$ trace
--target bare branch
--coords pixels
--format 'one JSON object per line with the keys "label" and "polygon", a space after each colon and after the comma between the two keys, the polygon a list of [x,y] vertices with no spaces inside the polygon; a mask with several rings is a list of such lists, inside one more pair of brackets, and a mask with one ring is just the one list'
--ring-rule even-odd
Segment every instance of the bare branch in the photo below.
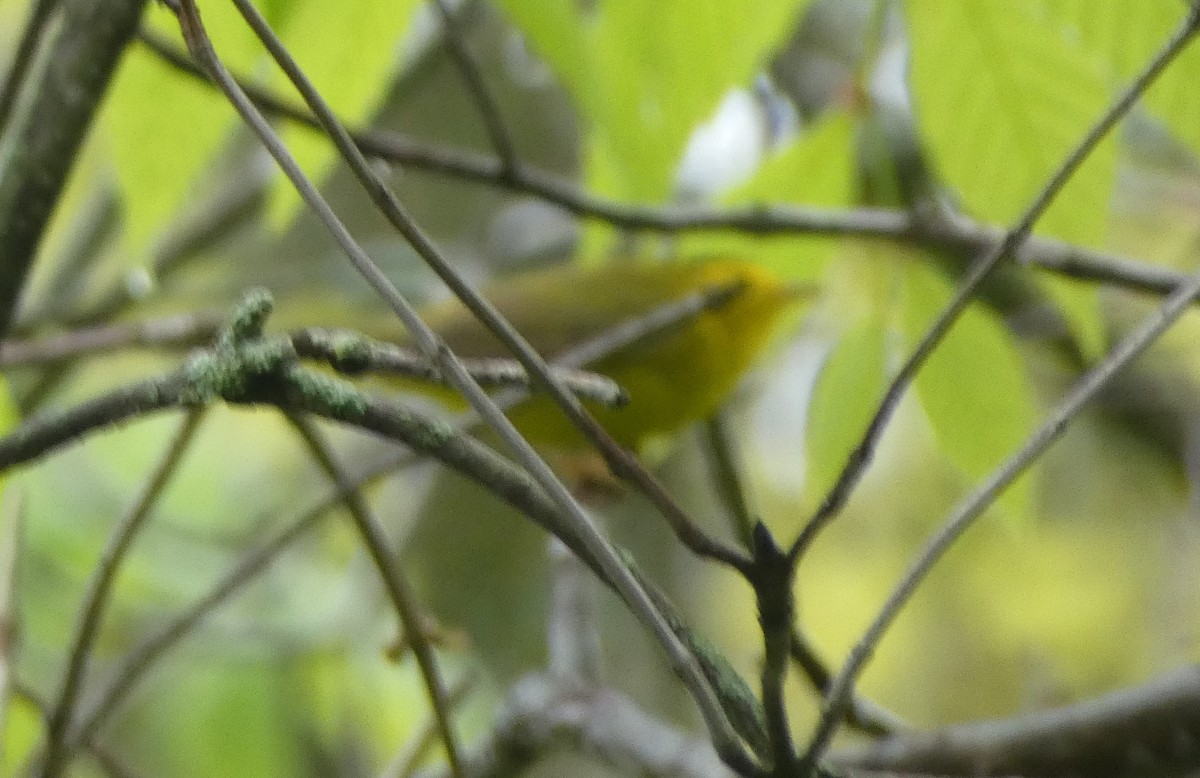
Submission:
{"label": "bare branch", "polygon": [[89,579],[82,603],[60,689],[47,720],[45,751],[40,774],[46,778],[61,775],[69,762],[68,732],[103,614],[107,606],[121,565],[137,534],[153,510],[178,468],[199,427],[204,414],[204,408],[196,408],[187,414],[140,495],[124,518],[119,522]]}
{"label": "bare branch", "polygon": [[445,40],[465,86],[479,114],[490,141],[506,172],[517,170],[520,164],[513,139],[501,117],[498,105],[484,78],[477,62],[469,50],[455,11],[447,0],[431,0],[441,17],[445,31]]}
{"label": "bare branch", "polygon": [[966,308],[982,284],[1000,264],[1014,254],[1030,235],[1033,227],[1068,181],[1100,142],[1195,36],[1200,16],[1193,7],[1183,22],[1146,67],[1095,123],[1054,173],[1015,225],[996,243],[973,262],[951,300],[939,314],[890,383],[876,412],[832,488],[792,546],[792,558],[800,557],[822,529],[839,513],[871,461],[876,447],[886,425],[912,380]]}
{"label": "bare branch", "polygon": [[[558,506],[571,526],[569,532],[587,548],[590,560],[599,564],[606,579],[614,584],[623,600],[657,639],[700,710],[719,750],[732,763],[748,771],[753,767],[695,659],[669,627],[648,596],[564,484],[484,392],[355,241],[279,141],[273,130],[229,75],[211,47],[193,0],[181,0],[179,17],[184,36],[192,52],[214,78],[242,116],[255,131],[310,208],[319,216],[351,261],[396,313],[427,357],[434,360]],[[496,310],[469,287],[403,209],[397,199],[363,157],[325,103],[253,6],[243,0],[234,0],[237,7],[306,100],[362,184],[385,215],[450,288],[497,335],[563,409],[595,439],[607,437],[578,401],[551,375],[545,362]]]}
{"label": "bare branch", "polygon": [[[369,374],[395,375],[421,382],[445,386],[449,381],[438,368],[422,355],[391,343],[376,341],[352,331],[310,328],[291,334],[291,340],[299,356],[323,360],[336,370],[348,375]],[[554,374],[577,396],[611,407],[624,406],[629,398],[624,389],[605,376],[569,368],[551,367]],[[462,365],[482,387],[532,389],[531,380],[521,365],[512,359],[490,358],[461,358]],[[0,361],[4,353],[0,349]]]}
{"label": "bare branch", "polygon": [[312,455],[344,495],[343,501],[378,572],[404,631],[405,638],[412,649],[426,688],[450,769],[455,778],[464,778],[459,744],[453,728],[448,695],[435,654],[426,634],[419,605],[408,581],[398,564],[383,525],[368,504],[360,491],[352,486],[348,475],[336,460],[327,442],[309,418],[303,414],[288,412],[288,419],[300,435]]}
{"label": "bare branch", "polygon": [[[1110,356],[1081,378],[1043,425],[988,480],[955,511],[906,572],[870,626],[852,650],[829,691],[822,714],[806,755],[807,764],[816,764],[839,727],[854,684],[890,624],[938,559],[984,510],[1061,435],[1070,421],[1111,378],[1162,334],[1187,308],[1200,291],[1200,273],[1191,276],[1167,297],[1160,307],[1113,349]],[[799,556],[822,526],[836,514],[870,458],[876,438],[908,382],[967,303],[972,292],[1009,249],[1020,244],[1042,212],[1093,147],[1195,36],[1200,26],[1200,8],[1192,5],[1179,27],[1142,72],[1104,114],[1060,168],[1004,242],[977,263],[959,293],[940,316],[892,384],[868,432],[821,508],[792,547],[793,559]]]}
{"label": "bare branch", "polygon": [[[945,214],[936,219],[914,219],[910,213],[898,210],[869,208],[835,210],[784,204],[757,204],[751,207],[715,208],[700,206],[644,206],[610,200],[584,192],[569,180],[525,166],[508,172],[497,157],[424,143],[399,133],[377,130],[356,130],[350,136],[365,155],[401,165],[536,197],[583,218],[595,219],[623,229],[661,232],[718,231],[765,235],[797,234],[814,236],[875,238],[908,245],[982,254],[1004,240],[1005,230],[955,214]],[[1080,280],[1103,283],[1164,296],[1184,278],[1182,273],[1139,261],[1134,258],[1074,245],[1057,239],[1031,236],[1015,249],[1016,262]],[[309,111],[243,79],[237,81],[262,111],[319,131],[321,125]],[[139,40],[166,63],[193,77],[204,78],[203,73],[184,53],[154,33],[143,30]]]}
{"label": "bare branch", "polygon": [[52,365],[85,357],[95,357],[107,352],[137,347],[168,348],[202,345],[211,342],[219,330],[223,318],[215,314],[202,312],[185,314],[134,322],[89,327],[35,340],[11,340],[0,342],[0,368]]}
{"label": "bare branch", "polygon": [[833,764],[868,769],[922,772],[950,775],[989,776],[1008,773],[1033,776],[1081,775],[1090,778],[1116,778],[1133,775],[1187,775],[1200,768],[1200,669],[1194,666],[1175,670],[1137,687],[1119,691],[1070,706],[1008,719],[971,723],[930,732],[908,733],[830,755]]}

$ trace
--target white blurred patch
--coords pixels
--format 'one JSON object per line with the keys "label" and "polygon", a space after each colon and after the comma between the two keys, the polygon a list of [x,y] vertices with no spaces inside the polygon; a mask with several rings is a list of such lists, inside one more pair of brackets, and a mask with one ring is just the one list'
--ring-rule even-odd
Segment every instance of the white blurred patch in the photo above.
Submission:
{"label": "white blurred patch", "polygon": [[728,93],[719,105],[712,118],[694,131],[685,150],[677,174],[676,189],[681,199],[703,200],[744,183],[752,177],[769,152],[798,131],[799,119],[791,102],[775,89],[769,78],[761,75],[755,82],[753,89],[736,89]]}
{"label": "white blurred patch", "polygon": [[767,119],[758,99],[748,90],[738,88],[725,96],[712,119],[695,130],[685,150],[677,175],[677,190],[683,199],[704,199],[745,182],[751,177],[761,162],[766,150],[768,134]]}
{"label": "white blurred patch", "polygon": [[807,416],[817,378],[832,349],[833,343],[824,339],[804,337],[793,341],[779,358],[762,387],[750,419],[751,447],[754,471],[777,493],[798,493],[803,489],[807,461],[805,447]]}

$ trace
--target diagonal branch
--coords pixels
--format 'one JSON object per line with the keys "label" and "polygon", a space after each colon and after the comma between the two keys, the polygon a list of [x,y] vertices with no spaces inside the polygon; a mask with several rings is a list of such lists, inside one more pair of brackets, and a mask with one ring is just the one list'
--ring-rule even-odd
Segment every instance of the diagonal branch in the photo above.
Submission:
{"label": "diagonal branch", "polygon": [[46,778],[61,775],[69,761],[68,731],[99,630],[100,622],[107,606],[122,563],[138,532],[145,523],[178,469],[200,426],[205,411],[202,407],[191,410],[183,421],[140,495],[127,514],[118,524],[88,582],[59,693],[50,710],[46,727],[46,742],[40,775]]}
{"label": "diagonal branch", "polygon": [[[671,233],[689,231],[719,231],[763,235],[795,234],[828,237],[874,238],[907,245],[981,254],[1004,239],[1005,230],[956,214],[940,215],[938,219],[917,219],[901,210],[870,208],[836,210],[789,204],[758,204],[751,207],[715,208],[700,206],[649,206],[624,203],[586,193],[569,180],[526,166],[506,172],[498,157],[425,143],[396,132],[361,128],[350,135],[364,155],[413,168],[535,197],[582,218],[596,219],[623,229]],[[1030,236],[1014,250],[1016,262],[1082,281],[1098,282],[1156,295],[1167,295],[1182,279],[1184,274],[1117,254],[1090,249],[1053,238]],[[320,131],[320,122],[305,108],[245,79],[236,81],[261,111]],[[165,63],[190,76],[209,83],[198,66],[183,51],[151,31],[143,30],[138,39]]]}
{"label": "diagonal branch", "polygon": [[[348,490],[339,488],[304,512],[260,547],[249,553],[206,595],[130,652],[123,661],[89,713],[83,716],[71,739],[73,750],[93,736],[117,708],[138,681],[158,659],[190,632],[209,614],[241,590],[294,542],[301,538],[344,498]],[[694,293],[646,315],[623,323],[587,342],[579,345],[555,360],[555,366],[578,367],[604,358],[643,338],[650,337],[697,315],[716,302],[712,294]],[[360,490],[418,460],[419,453],[407,452],[390,458],[353,478],[347,486]],[[528,391],[514,390],[496,398],[501,407],[510,408],[528,398]],[[470,411],[460,415],[453,425],[457,429],[465,429],[479,423],[474,413]]]}
{"label": "diagonal branch", "polygon": [[[755,769],[694,656],[672,630],[651,599],[572,494],[484,392],[355,241],[279,141],[273,130],[242,92],[217,57],[206,34],[193,0],[180,0],[178,14],[184,37],[193,53],[219,83],[245,121],[253,128],[306,202],[321,219],[358,270],[390,305],[424,352],[442,368],[460,392],[507,445],[564,514],[573,540],[578,540],[635,615],[649,629],[664,650],[677,676],[683,681],[700,710],[721,755],[744,772]],[[498,336],[563,409],[573,411],[572,420],[600,429],[580,405],[549,372],[546,364],[500,315],[465,283],[401,207],[399,202],[361,155],[339,123],[254,8],[243,0],[234,2],[302,94],[370,194],[400,232],[460,298]]]}
{"label": "diagonal branch", "polygon": [[1150,62],[1089,130],[1056,171],[1018,221],[1001,239],[973,263],[958,290],[927,331],[888,387],[881,403],[834,485],[795,541],[790,552],[793,559],[797,559],[806,551],[820,531],[838,515],[873,458],[875,449],[886,425],[914,377],[941,342],[971,301],[981,285],[1002,262],[1011,257],[1030,235],[1033,227],[1072,176],[1096,147],[1194,37],[1200,24],[1200,10],[1192,6],[1182,23]]}
{"label": "diagonal branch", "polygon": [[[906,572],[852,651],[827,695],[824,710],[806,756],[811,765],[817,762],[838,728],[855,680],[861,674],[880,639],[936,562],[954,542],[1018,476],[1026,470],[1065,430],[1070,421],[1121,369],[1139,355],[1187,310],[1200,291],[1200,273],[1196,273],[1180,286],[1150,315],[1111,351],[1110,355],[1082,378],[1038,430],[967,499],[951,515]],[[1180,27],[1144,71],[1098,123],[1013,232],[1015,242],[1028,229],[1075,166],[1103,134],[1195,36],[1200,27],[1200,7],[1192,6]],[[804,549],[798,540],[797,550]]]}
{"label": "diagonal branch", "polygon": [[133,38],[146,0],[62,0],[61,17],[56,36],[49,42],[36,74],[29,77],[28,92],[33,96],[21,113],[14,115],[0,145],[0,337],[4,337],[13,320],[16,306],[42,237],[97,108],[127,43]]}
{"label": "diagonal branch", "polygon": [[415,657],[426,688],[450,769],[455,778],[464,778],[460,746],[454,731],[447,690],[432,647],[429,641],[416,597],[397,561],[382,523],[363,497],[362,492],[351,485],[349,476],[334,456],[327,442],[310,418],[303,414],[288,412],[287,417],[313,456],[344,495],[343,501],[376,568],[403,628],[406,639]]}
{"label": "diagonal branch", "polygon": [[441,18],[445,32],[445,40],[465,86],[476,107],[492,146],[503,166],[504,176],[521,167],[513,138],[504,122],[493,94],[486,83],[478,63],[469,50],[461,26],[461,22],[448,0],[431,0]]}
{"label": "diagonal branch", "polygon": [[[745,571],[744,555],[702,533],[692,521],[679,519],[683,512],[660,483],[630,453],[612,439],[580,402],[551,372],[546,361],[488,300],[471,287],[414,220],[378,172],[369,164],[344,127],[249,0],[234,0],[236,6],[299,92],[378,209],[464,305],[518,359],[541,390],[545,391],[577,429],[600,451],[613,473],[639,487],[679,531],[680,540],[698,554]],[[366,278],[402,321],[421,350],[442,369],[449,380],[529,470],[580,525],[581,536],[589,543],[605,543],[591,519],[542,459],[465,372],[455,356],[418,317],[410,305],[356,244],[310,184],[302,183],[303,176],[268,125],[222,65],[206,40],[196,39],[204,33],[197,16],[184,24],[193,52],[219,80],[223,90],[263,140],[311,208],[321,217],[361,274]],[[669,640],[664,624],[658,624],[660,640]],[[637,585],[631,578],[626,582],[631,594]],[[612,573],[619,567],[614,558]],[[648,598],[641,606],[651,607]]]}

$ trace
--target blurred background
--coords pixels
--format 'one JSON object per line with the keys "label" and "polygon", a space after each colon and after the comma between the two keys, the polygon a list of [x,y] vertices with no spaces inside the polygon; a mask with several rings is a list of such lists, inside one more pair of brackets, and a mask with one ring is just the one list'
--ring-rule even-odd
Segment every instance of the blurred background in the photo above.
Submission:
{"label": "blurred background", "polygon": [[[1003,176],[1020,162],[977,154],[972,186],[1012,192],[1013,208],[963,186],[937,128],[950,123],[967,138],[1006,108],[994,102],[932,117],[940,95],[917,88],[931,67],[946,79],[996,77],[952,50],[930,65],[921,8],[869,2],[761,2],[743,13],[717,1],[623,14],[601,0],[556,4],[459,1],[454,13],[524,163],[616,203],[653,206],[793,204],[838,209],[939,204],[1003,227],[1046,176],[1023,188]],[[1086,698],[1200,658],[1200,532],[1195,501],[1200,319],[1190,314],[1117,382],[946,557],[889,634],[864,678],[861,692],[917,727],[1006,715]],[[184,313],[227,314],[248,286],[267,286],[278,302],[269,330],[325,324],[400,334],[385,310],[216,93],[139,41],[128,52],[44,242],[13,338],[42,338],[90,325]],[[819,503],[893,373],[970,258],[932,247],[786,233],[770,236],[718,231],[631,232],[602,219],[580,219],[545,198],[418,163],[381,165],[405,206],[467,277],[478,282],[535,267],[731,252],[822,290],[818,299],[787,322],[725,412],[753,511],[781,538],[790,539]],[[103,743],[143,775],[377,775],[396,759],[430,715],[412,657],[394,649],[398,626],[345,512],[334,510],[155,663],[101,731]],[[801,625],[822,657],[836,668],[928,535],[979,480],[1019,444],[1074,380],[1154,305],[1152,296],[1015,269],[992,283],[897,412],[863,485],[801,565],[797,589]],[[520,675],[544,667],[548,578],[544,533],[480,489],[428,462],[416,462],[368,491],[436,626],[438,654],[452,686],[465,684],[457,728],[468,742],[486,731],[497,702]],[[121,571],[84,689],[85,710],[134,647],[208,592],[243,557],[328,493],[327,478],[277,412],[215,407]],[[5,499],[19,498],[25,526],[16,590],[21,624],[15,677],[44,699],[55,695],[85,584],[117,519],[129,509],[180,422],[165,415],[105,432],[12,476]],[[435,14],[422,3],[271,1],[261,9],[344,118],[475,159],[492,151]],[[1176,270],[1195,268],[1200,179],[1194,147],[1149,107],[1137,111],[1082,174],[1106,181],[1048,218],[1045,234]],[[752,593],[738,579],[687,554],[642,498],[625,494],[601,508],[608,528],[748,679],[756,679],[763,651]],[[425,301],[447,295],[314,133],[280,122],[285,137],[355,235],[401,289]],[[177,366],[185,349],[127,349],[63,363],[4,368],[11,395],[23,414],[67,407],[109,388]],[[604,680],[666,720],[695,729],[698,717],[655,645],[613,597],[601,599]],[[672,491],[708,530],[731,537],[729,510],[717,494],[706,436],[700,428],[681,435],[655,465]],[[290,95],[231,7],[202,5],[219,52],[237,73]],[[16,775],[40,739],[40,720],[29,702],[14,698],[5,721],[3,771]],[[326,430],[352,472],[393,454],[383,442],[330,426]],[[1080,53],[1105,102],[1127,72],[1108,49]],[[7,63],[30,10],[21,2],[0,4],[0,60]],[[788,686],[797,733],[816,721],[818,698],[796,672]],[[1032,77],[1070,93],[1077,73],[1034,53]],[[180,46],[168,11],[149,7],[145,27],[168,46]],[[1061,159],[1055,136],[1012,152]],[[1025,27],[1064,4],[1027,2]],[[71,775],[103,774],[89,758],[77,759]],[[1083,133],[1062,128],[1068,146]]]}

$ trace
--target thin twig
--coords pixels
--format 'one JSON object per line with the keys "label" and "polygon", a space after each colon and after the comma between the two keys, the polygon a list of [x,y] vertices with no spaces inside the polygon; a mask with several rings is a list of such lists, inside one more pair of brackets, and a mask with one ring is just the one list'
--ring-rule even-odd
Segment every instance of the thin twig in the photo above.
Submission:
{"label": "thin twig", "polygon": [[[670,628],[654,604],[564,484],[484,392],[355,241],[279,141],[271,127],[235,83],[214,52],[201,23],[194,0],[181,0],[179,18],[189,49],[219,83],[231,102],[264,142],[309,207],[318,215],[360,272],[392,308],[427,356],[436,361],[467,400],[483,417],[556,504],[571,527],[568,532],[580,541],[635,615],[651,630],[698,706],[720,754],[741,769],[752,770],[754,764],[736,736],[696,660]],[[325,103],[253,6],[244,0],[234,2],[305,99],[376,204],[382,206],[385,215],[467,307],[497,335],[562,408],[576,411],[575,418],[591,420],[580,404],[549,372],[547,365],[495,310],[468,287],[418,226],[406,214],[397,199],[363,157]]]}
{"label": "thin twig", "polygon": [[[129,653],[89,714],[82,717],[82,722],[71,738],[74,748],[96,733],[154,662],[189,633],[214,610],[243,588],[294,542],[302,537],[342,500],[346,490],[338,489],[306,511],[261,547],[251,552],[200,600]],[[555,361],[555,366],[576,367],[602,359],[645,338],[686,321],[723,300],[723,295],[711,290],[705,293],[694,293],[643,316],[623,323],[587,342],[571,349]],[[418,455],[406,451],[351,479],[350,486],[361,489],[418,460]],[[528,398],[528,391],[513,390],[496,399],[506,409]],[[472,410],[459,415],[453,426],[463,430],[479,422]]]}
{"label": "thin twig", "polygon": [[1146,67],[1095,123],[1057,169],[1018,221],[1005,235],[1003,239],[972,263],[956,293],[939,314],[891,382],[866,431],[821,505],[794,542],[790,554],[796,560],[806,551],[820,531],[839,513],[871,461],[884,428],[912,380],[972,300],[976,292],[992,271],[1011,255],[1029,236],[1033,227],[1065,185],[1095,148],[1193,38],[1200,23],[1200,11],[1191,6],[1184,21]]}
{"label": "thin twig", "polygon": [[196,408],[187,414],[139,496],[126,516],[119,522],[90,577],[74,632],[71,647],[60,690],[47,721],[45,753],[40,775],[46,778],[58,777],[66,767],[69,758],[68,731],[101,621],[122,563],[138,532],[151,513],[176,472],[199,427],[204,414],[204,408]]}
{"label": "thin twig", "polygon": [[[319,328],[308,328],[292,333],[291,339],[299,356],[327,361],[334,369],[347,375],[372,374],[394,375],[420,382],[445,386],[448,382],[445,376],[421,354],[392,343],[373,340],[353,331]],[[612,380],[604,376],[576,369],[552,367],[553,371],[566,386],[579,397],[610,407],[620,407],[628,403],[628,394]],[[482,387],[532,389],[531,380],[522,366],[513,359],[495,358],[461,358],[462,365]],[[0,347],[0,365],[3,359],[3,351]]]}
{"label": "thin twig", "polygon": [[224,320],[215,314],[202,312],[177,315],[140,321],[83,328],[48,337],[29,340],[9,340],[0,342],[0,368],[8,368],[53,365],[85,357],[96,357],[108,352],[137,347],[167,348],[201,345],[211,342]]}
{"label": "thin twig", "polygon": [[90,740],[116,711],[128,694],[156,661],[200,624],[204,619],[268,568],[270,564],[290,546],[319,524],[345,497],[351,489],[360,490],[392,474],[415,459],[411,453],[393,456],[349,480],[342,486],[322,498],[261,546],[247,553],[235,567],[203,597],[129,652],[119,666],[89,712],[80,717],[81,723],[73,730],[70,739],[72,749]]}
{"label": "thin twig", "polygon": [[412,650],[424,682],[452,774],[459,778],[465,778],[461,762],[461,748],[454,732],[448,695],[435,654],[426,634],[419,605],[408,581],[393,555],[392,544],[379,520],[360,492],[350,486],[350,477],[335,458],[326,440],[309,418],[304,414],[289,412],[287,417],[302,439],[311,454],[344,496],[343,501],[374,564],[402,627],[408,644]]}
{"label": "thin twig", "polygon": [[[545,391],[577,429],[599,450],[612,471],[644,492],[670,523],[680,540],[694,552],[745,572],[745,555],[710,537],[688,517],[663,486],[632,454],[614,441],[580,402],[551,372],[546,361],[488,300],[471,287],[414,220],[374,167],[370,165],[339,120],[249,0],[234,0],[236,6],[295,86],[378,209],[464,305],[523,365],[533,380]],[[440,365],[444,373],[517,457],[581,526],[580,533],[600,542],[599,532],[562,481],[462,369],[455,355],[427,327],[397,290],[360,249],[356,252],[348,234],[338,241],[359,270],[401,319],[421,350]],[[252,103],[238,89],[236,82],[222,67],[222,88],[233,100],[236,92],[244,117],[255,113]],[[314,189],[306,200],[322,216],[336,236],[333,212],[318,205],[319,196]],[[277,160],[288,156],[276,137],[271,143]],[[273,135],[268,123],[259,114],[253,126]],[[210,46],[204,56],[216,60]],[[636,583],[630,578],[626,585],[636,588]],[[650,600],[644,600],[641,607],[650,607]]]}
{"label": "thin twig", "polygon": [[[462,149],[453,149],[423,142],[395,132],[362,128],[350,134],[365,156],[535,197],[583,218],[595,219],[623,229],[672,233],[688,231],[721,231],[763,235],[795,234],[812,236],[873,238],[909,245],[981,254],[1003,240],[1006,232],[1000,227],[979,223],[959,214],[941,214],[938,219],[915,219],[906,211],[880,208],[829,209],[783,204],[756,204],[748,207],[716,208],[701,206],[647,206],[614,201],[584,192],[571,181],[526,165],[509,174],[497,157]],[[1168,294],[1185,276],[1180,272],[1139,261],[1131,257],[1091,249],[1052,238],[1031,236],[1015,249],[1017,262],[1078,280],[1104,283],[1159,296]],[[319,131],[320,123],[308,110],[242,78],[238,83],[262,111]],[[139,40],[167,64],[211,85],[198,66],[174,45],[152,32],[143,29]]]}
{"label": "thin twig", "polygon": [[733,532],[746,548],[751,546],[755,522],[739,470],[725,413],[720,410],[705,421],[705,434],[713,475],[713,483],[729,517]]}
{"label": "thin twig", "polygon": [[[865,667],[882,636],[929,571],[945,551],[986,509],[1023,472],[1060,436],[1074,417],[1108,382],[1118,371],[1144,351],[1185,311],[1200,291],[1199,273],[1193,275],[1164,301],[1162,305],[1116,346],[1107,358],[1080,379],[1059,406],[1021,448],[993,473],[991,477],[953,512],[945,524],[931,539],[893,590],[884,606],[853,649],[827,695],[822,717],[806,755],[809,764],[815,764],[836,732],[855,680]],[[1121,97],[1106,116],[1088,136],[1089,146],[1147,88],[1154,78],[1189,42],[1200,28],[1200,10],[1192,7],[1183,23],[1145,71]],[[1044,196],[1038,199],[1043,207],[1049,198]],[[1078,150],[1071,159],[1080,159]],[[1027,226],[1031,218],[1021,220]],[[1062,175],[1055,178],[1061,185]]]}
{"label": "thin twig", "polygon": [[[106,747],[95,739],[91,737],[85,744],[85,748],[104,772],[112,778],[139,778],[137,773],[121,762],[121,760]],[[23,699],[37,710],[44,720],[48,715],[48,705],[31,689],[19,683],[14,686],[13,693]],[[25,769],[16,774],[23,775],[30,774],[31,770]]]}
{"label": "thin twig", "polygon": [[[909,731],[913,728],[896,714],[863,697],[856,692],[852,695],[845,714],[847,726],[874,737],[883,737]],[[802,630],[794,625],[792,631],[790,652],[792,660],[798,665],[811,686],[824,698],[833,684],[833,673],[819,657]]]}
{"label": "thin twig", "polygon": [[[400,751],[380,773],[380,778],[409,778],[416,770],[438,738],[439,724],[432,716],[416,734],[412,736]],[[477,677],[474,672],[467,671],[449,689],[446,696],[447,704],[451,710],[460,706],[475,688]]]}
{"label": "thin twig", "polygon": [[487,85],[479,66],[469,49],[455,11],[447,0],[431,0],[441,17],[445,31],[445,41],[469,95],[476,108],[492,146],[503,166],[505,175],[518,169],[520,165],[514,141],[501,116],[497,102]]}

